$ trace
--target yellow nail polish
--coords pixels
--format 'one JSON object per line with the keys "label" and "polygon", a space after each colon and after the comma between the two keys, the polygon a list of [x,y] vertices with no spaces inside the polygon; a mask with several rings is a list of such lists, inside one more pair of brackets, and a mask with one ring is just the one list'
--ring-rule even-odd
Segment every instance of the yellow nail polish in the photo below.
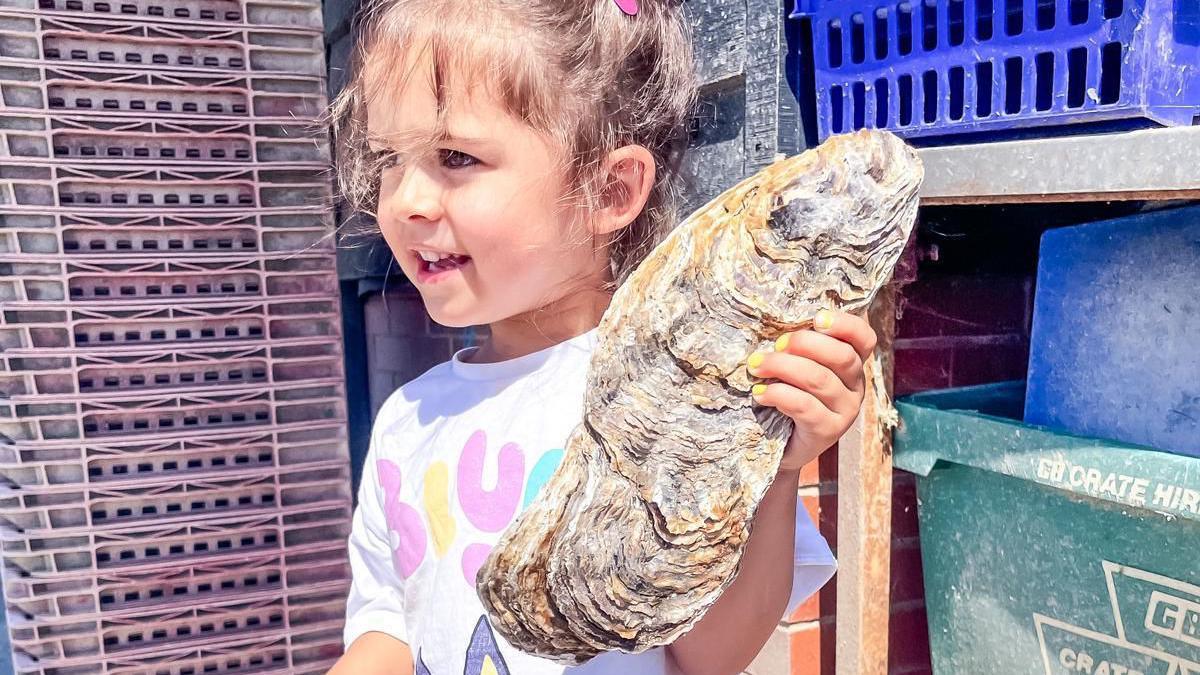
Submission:
{"label": "yellow nail polish", "polygon": [[751,392],[753,396],[758,397],[764,394],[767,388],[767,386],[763,384],[755,384],[752,388]]}
{"label": "yellow nail polish", "polygon": [[814,322],[816,329],[825,330],[831,327],[833,323],[833,313],[826,309],[823,309],[817,312]]}
{"label": "yellow nail polish", "polygon": [[748,368],[752,370],[760,366],[764,359],[764,354],[761,352],[756,352],[751,354],[747,361]]}
{"label": "yellow nail polish", "polygon": [[774,347],[775,351],[780,352],[785,351],[789,342],[790,334],[785,333],[778,338],[775,342]]}

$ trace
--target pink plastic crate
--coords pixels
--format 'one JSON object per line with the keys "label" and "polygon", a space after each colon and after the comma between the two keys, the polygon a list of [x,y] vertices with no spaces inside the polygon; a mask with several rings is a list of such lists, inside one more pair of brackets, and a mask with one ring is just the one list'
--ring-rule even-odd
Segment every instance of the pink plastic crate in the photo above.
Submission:
{"label": "pink plastic crate", "polygon": [[[17,306],[33,305],[39,302],[60,303],[68,298],[79,306],[117,302],[153,304],[167,302],[187,303],[193,300],[267,298],[331,298],[337,294],[337,281],[334,258],[326,255],[293,256],[285,258],[234,256],[228,254],[223,258],[212,257],[201,260],[143,260],[124,262],[106,261],[22,262],[13,264],[13,276],[0,279],[0,298]],[[233,243],[227,239],[217,243]]]}
{"label": "pink plastic crate", "polygon": [[64,16],[119,17],[125,21],[146,20],[164,24],[182,23],[188,25],[239,26],[243,25],[305,28],[318,31],[322,28],[321,6],[318,0],[39,0],[0,0],[0,7],[29,12],[54,13]]}
{"label": "pink plastic crate", "polygon": [[9,111],[23,113],[86,115],[127,118],[132,115],[187,121],[270,118],[291,122],[319,117],[326,103],[323,78],[310,76],[220,75],[131,71],[81,66],[22,65],[0,65],[0,96]]}
{"label": "pink plastic crate", "polygon": [[71,579],[134,570],[157,570],[193,565],[220,564],[257,555],[301,552],[311,548],[326,550],[326,545],[349,536],[350,503],[339,506],[318,505],[257,515],[233,515],[201,522],[158,525],[147,524],[112,532],[81,529],[55,536],[26,537],[16,533],[0,532],[6,575],[32,579]]}
{"label": "pink plastic crate", "polygon": [[24,622],[58,622],[83,617],[117,616],[200,606],[211,601],[221,602],[233,599],[248,601],[276,598],[286,594],[289,588],[304,590],[344,589],[350,576],[344,548],[336,542],[330,542],[299,556],[272,553],[209,565],[186,566],[145,571],[133,570],[122,573],[111,572],[92,578],[18,580],[8,586],[6,600]]}
{"label": "pink plastic crate", "polygon": [[98,20],[59,16],[48,13],[36,16],[0,12],[0,31],[11,33],[9,37],[0,43],[0,56],[31,61],[55,62],[150,70],[215,71],[322,75],[324,65],[322,35],[315,31],[262,28],[232,30],[227,27],[180,26],[137,22],[119,19]]}
{"label": "pink plastic crate", "polygon": [[333,254],[332,214],[319,211],[291,211],[267,213],[235,213],[216,215],[199,212],[180,215],[75,213],[33,210],[20,213],[0,213],[0,260],[34,262],[57,259],[61,255],[84,259],[129,258],[145,257],[159,259],[167,253],[175,260],[228,255],[232,252],[243,255],[270,254],[285,257],[305,253]]}
{"label": "pink plastic crate", "polygon": [[236,600],[214,601],[200,608],[182,608],[178,610],[108,619],[76,620],[67,623],[42,625],[38,631],[28,637],[20,625],[12,627],[13,647],[19,653],[36,659],[45,667],[51,664],[64,667],[99,658],[157,657],[165,650],[175,650],[220,644],[229,648],[285,637],[294,631],[314,631],[339,625],[344,613],[345,587],[316,591],[298,592],[281,597],[248,602]]}
{"label": "pink plastic crate", "polygon": [[331,383],[341,380],[341,351],[334,345],[317,344],[294,357],[282,352],[273,358],[268,347],[257,347],[241,350],[199,350],[163,353],[121,354],[108,357],[83,355],[50,357],[44,359],[0,358],[0,366],[7,366],[7,370],[0,369],[0,392],[15,404],[36,402],[32,397],[53,396],[131,396],[148,393],[173,393],[235,386],[308,383],[312,384]]}
{"label": "pink plastic crate", "polygon": [[121,168],[71,167],[56,165],[5,167],[0,177],[6,177],[11,196],[8,202],[17,207],[60,208],[76,213],[92,210],[127,211],[147,210],[176,212],[233,210],[243,212],[249,208],[327,210],[331,200],[329,186],[321,174],[305,168],[251,169],[214,168],[206,169],[125,167]]}
{"label": "pink plastic crate", "polygon": [[32,447],[0,446],[0,477],[24,489],[32,489],[89,484],[135,485],[222,476],[228,471],[275,466],[283,468],[306,465],[324,466],[348,461],[345,422],[338,420],[294,429],[284,429],[261,432],[230,430],[206,437],[148,438],[111,442],[47,444]]}
{"label": "pink plastic crate", "polygon": [[135,117],[127,119],[8,114],[0,114],[0,157],[5,156],[58,161],[74,165],[111,164],[206,165],[235,165],[280,163],[309,165],[314,170],[328,167],[329,147],[324,130],[310,122],[276,122],[157,120]]}
{"label": "pink plastic crate", "polygon": [[123,305],[116,303],[88,309],[74,309],[68,304],[56,306],[45,303],[22,307],[16,303],[0,316],[0,344],[10,357],[48,357],[84,353],[101,354],[142,352],[162,345],[185,349],[201,346],[238,348],[254,345],[304,344],[327,343],[340,335],[337,302],[332,300],[318,300],[235,303],[212,301],[174,307]]}

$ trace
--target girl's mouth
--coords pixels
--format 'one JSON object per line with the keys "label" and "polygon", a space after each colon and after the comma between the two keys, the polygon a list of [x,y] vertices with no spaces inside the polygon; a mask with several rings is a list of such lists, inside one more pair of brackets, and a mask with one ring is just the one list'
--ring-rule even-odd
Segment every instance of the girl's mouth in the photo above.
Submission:
{"label": "girl's mouth", "polygon": [[460,269],[470,263],[471,257],[464,255],[424,251],[416,251],[417,263],[418,281],[425,283],[432,282],[444,278],[454,271]]}

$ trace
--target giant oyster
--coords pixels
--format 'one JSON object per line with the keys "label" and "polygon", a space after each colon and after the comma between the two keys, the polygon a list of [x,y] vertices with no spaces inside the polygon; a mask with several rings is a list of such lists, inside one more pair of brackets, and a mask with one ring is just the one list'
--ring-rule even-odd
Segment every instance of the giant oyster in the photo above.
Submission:
{"label": "giant oyster", "polygon": [[913,227],[923,170],[915,153],[889,132],[864,131],[828,140],[818,148],[775,163],[732,188],[689,217],[660,244],[617,291],[599,327],[599,343],[591,360],[583,423],[571,435],[561,465],[535,501],[506,531],[479,572],[477,589],[494,627],[517,648],[565,663],[579,663],[607,649],[635,652],[672,642],[697,622],[735,576],[757,506],[773,480],[791,427],[790,417],[753,403],[748,393],[753,382],[744,365],[751,352],[768,348],[779,334],[807,326],[823,306],[863,311],[892,272]]}

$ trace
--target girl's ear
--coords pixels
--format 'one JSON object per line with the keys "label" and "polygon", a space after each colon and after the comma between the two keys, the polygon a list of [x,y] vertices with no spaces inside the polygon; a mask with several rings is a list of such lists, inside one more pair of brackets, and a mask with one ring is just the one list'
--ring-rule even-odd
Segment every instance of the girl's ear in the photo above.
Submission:
{"label": "girl's ear", "polygon": [[643,210],[655,181],[656,169],[653,156],[645,147],[638,145],[627,145],[610,152],[604,163],[604,171],[608,181],[602,197],[600,208],[592,214],[591,225],[594,236],[615,232],[629,225]]}

